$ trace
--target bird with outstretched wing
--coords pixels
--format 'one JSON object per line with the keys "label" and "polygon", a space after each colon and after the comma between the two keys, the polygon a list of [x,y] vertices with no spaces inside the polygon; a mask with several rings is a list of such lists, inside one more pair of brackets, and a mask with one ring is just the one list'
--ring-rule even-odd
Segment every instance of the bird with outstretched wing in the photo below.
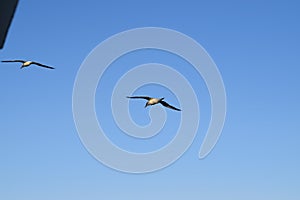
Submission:
{"label": "bird with outstretched wing", "polygon": [[11,62],[17,62],[22,63],[21,68],[27,67],[34,64],[35,65],[46,68],[51,69],[56,69],[53,67],[49,66],[33,61],[17,60],[3,60],[2,62],[10,63]]}
{"label": "bird with outstretched wing", "polygon": [[136,99],[143,99],[147,100],[147,102],[145,106],[146,107],[152,105],[158,104],[159,103],[165,107],[178,111],[180,111],[182,110],[171,105],[164,101],[162,100],[165,98],[154,98],[146,96],[127,96],[127,98]]}

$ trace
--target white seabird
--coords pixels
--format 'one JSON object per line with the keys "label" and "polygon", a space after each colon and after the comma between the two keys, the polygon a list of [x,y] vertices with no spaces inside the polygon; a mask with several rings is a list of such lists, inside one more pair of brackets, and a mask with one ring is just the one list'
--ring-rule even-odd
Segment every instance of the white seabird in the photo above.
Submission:
{"label": "white seabird", "polygon": [[146,107],[152,105],[158,104],[159,103],[166,107],[174,110],[180,111],[182,110],[172,106],[171,105],[164,101],[162,100],[165,98],[154,98],[146,96],[127,96],[127,98],[138,99],[146,99],[147,101],[146,105],[144,106]]}
{"label": "white seabird", "polygon": [[27,67],[33,64],[46,68],[50,69],[54,69],[54,67],[52,67],[36,62],[32,61],[18,60],[4,60],[1,62],[18,62],[22,63],[21,68],[22,70],[22,68]]}

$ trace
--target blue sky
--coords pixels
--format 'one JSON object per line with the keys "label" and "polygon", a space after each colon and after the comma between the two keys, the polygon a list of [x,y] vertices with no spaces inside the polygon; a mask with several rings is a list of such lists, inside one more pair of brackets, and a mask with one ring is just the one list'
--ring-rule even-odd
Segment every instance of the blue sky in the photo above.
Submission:
{"label": "blue sky", "polygon": [[[80,1],[69,3],[56,0],[50,1],[20,1],[8,34],[4,48],[0,53],[0,60],[21,59],[36,60],[57,68],[53,71],[35,67],[19,70],[19,64],[1,64],[0,135],[0,198],[8,200],[22,199],[26,200],[45,199],[210,199],[299,199],[300,174],[299,143],[300,96],[299,91],[299,55],[300,35],[298,1],[252,1],[248,4],[237,1],[191,1],[178,3],[173,1],[112,1],[104,3],[97,1]],[[72,108],[72,95],[75,78],[81,64],[86,57],[98,44],[114,34],[130,29],[149,26],[169,28],[183,33],[191,37],[204,47],[216,63],[223,78],[227,96],[227,113],[226,122],[220,139],[211,153],[203,160],[198,160],[198,152],[209,122],[209,95],[200,77],[195,76],[192,69],[185,67],[180,70],[192,84],[199,99],[201,111],[201,119],[198,133],[192,145],[180,159],[165,169],[152,173],[135,175],[115,171],[100,163],[89,154],[79,139],[73,119]],[[142,51],[117,61],[103,81],[112,86],[118,66],[123,64],[127,66],[151,62],[163,62],[178,69],[187,63],[160,52],[150,51]],[[172,126],[168,125],[178,121],[178,117],[168,110],[167,129],[154,141],[138,143],[115,135],[108,136],[115,143],[129,150],[143,152],[165,144],[172,136]],[[148,117],[142,100],[129,103],[133,118],[140,124],[148,124]],[[164,95],[174,104],[178,105],[175,96],[166,89],[151,85],[141,88],[135,92]],[[108,99],[111,92],[110,87],[101,89],[101,85],[97,88],[96,103],[102,94]],[[103,118],[104,128],[115,130],[112,118]],[[101,112],[101,105],[96,104],[96,108],[99,118],[105,114]]]}

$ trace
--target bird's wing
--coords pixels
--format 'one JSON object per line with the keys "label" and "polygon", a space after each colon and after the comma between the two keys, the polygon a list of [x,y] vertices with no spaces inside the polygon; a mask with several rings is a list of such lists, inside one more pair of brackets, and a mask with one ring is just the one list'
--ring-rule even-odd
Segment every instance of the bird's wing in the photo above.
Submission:
{"label": "bird's wing", "polygon": [[181,111],[181,109],[179,109],[168,104],[168,103],[164,101],[160,101],[159,103],[160,103],[164,106],[171,109],[179,111]]}
{"label": "bird's wing", "polygon": [[1,62],[18,62],[25,63],[27,61],[21,60],[4,60]]}
{"label": "bird's wing", "polygon": [[128,98],[139,99],[137,98],[142,99],[150,100],[151,98],[152,97],[144,96],[130,96],[132,97],[128,96],[126,97]]}
{"label": "bird's wing", "polygon": [[33,64],[43,67],[51,69],[54,69],[54,67],[51,67],[37,62],[33,62],[30,64]]}

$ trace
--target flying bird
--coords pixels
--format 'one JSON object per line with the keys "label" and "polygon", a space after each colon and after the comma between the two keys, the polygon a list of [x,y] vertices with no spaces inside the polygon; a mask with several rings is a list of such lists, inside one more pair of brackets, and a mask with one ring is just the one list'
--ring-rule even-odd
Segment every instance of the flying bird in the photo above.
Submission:
{"label": "flying bird", "polygon": [[38,66],[50,69],[54,69],[54,67],[52,67],[36,62],[32,61],[16,60],[4,60],[1,62],[18,62],[22,63],[21,68],[21,69],[25,67],[28,67],[33,64],[38,65]]}
{"label": "flying bird", "polygon": [[145,106],[146,107],[152,105],[158,104],[159,103],[164,106],[171,109],[179,111],[180,111],[182,110],[172,106],[171,105],[164,101],[162,100],[165,98],[154,98],[146,96],[127,96],[127,98],[136,99],[143,99],[147,100],[147,102]]}

